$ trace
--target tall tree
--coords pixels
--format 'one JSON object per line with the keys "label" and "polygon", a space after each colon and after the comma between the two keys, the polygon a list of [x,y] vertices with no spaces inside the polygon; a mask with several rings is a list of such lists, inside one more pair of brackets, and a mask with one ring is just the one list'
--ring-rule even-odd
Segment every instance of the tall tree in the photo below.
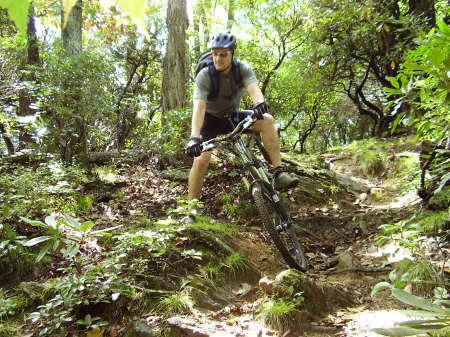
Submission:
{"label": "tall tree", "polygon": [[228,6],[227,25],[227,30],[230,31],[231,31],[234,23],[235,17],[235,0],[228,0]]}
{"label": "tall tree", "polygon": [[[76,103],[80,101],[80,90],[71,90],[71,82],[76,80],[80,83],[79,79],[73,79],[66,76],[64,86],[67,91],[66,98],[68,102],[67,106],[72,112],[67,116],[57,116],[57,121],[61,130],[65,129],[64,124],[67,125],[63,142],[65,144],[62,148],[62,158],[66,161],[71,161],[74,155],[79,154],[82,158],[86,158],[87,154],[87,122],[82,113],[82,107]],[[69,13],[65,13],[63,8],[61,11],[61,34],[62,46],[67,56],[75,58],[81,54],[82,50],[82,0],[78,0]]]}
{"label": "tall tree", "polygon": [[62,46],[63,48],[69,56],[73,56],[81,54],[82,49],[82,7],[83,5],[82,0],[77,0],[76,4],[74,5],[69,13],[64,13],[64,10],[62,10],[61,20],[62,34]]}
{"label": "tall tree", "polygon": [[187,53],[188,49],[186,41],[186,32],[189,23],[188,20],[186,0],[173,0],[168,2],[166,21],[168,32],[168,39],[166,52],[163,64],[162,103],[163,113],[173,109],[182,108],[186,107],[187,103],[186,87],[188,75]]}
{"label": "tall tree", "polygon": [[194,40],[194,55],[197,57],[201,52],[200,25],[203,14],[203,7],[200,1],[197,1],[194,6],[193,14],[193,18]]}
{"label": "tall tree", "polygon": [[[34,4],[30,3],[28,10],[27,37],[27,48],[26,59],[23,66],[24,70],[24,74],[22,77],[22,81],[35,81],[33,71],[27,71],[29,66],[35,66],[40,63],[40,59],[38,43],[36,32],[34,10]],[[28,89],[25,87],[19,91],[19,104],[17,112],[18,116],[24,117],[25,116],[31,116],[35,113],[31,107],[32,102],[33,102]],[[19,149],[25,148],[27,144],[33,142],[32,138],[25,127],[21,127],[19,137]]]}

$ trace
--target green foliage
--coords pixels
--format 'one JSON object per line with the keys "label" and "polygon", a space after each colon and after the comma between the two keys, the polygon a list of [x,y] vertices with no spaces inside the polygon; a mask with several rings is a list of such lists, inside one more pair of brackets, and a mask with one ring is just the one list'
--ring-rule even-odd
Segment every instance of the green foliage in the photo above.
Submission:
{"label": "green foliage", "polygon": [[225,258],[223,262],[223,265],[227,268],[231,270],[234,274],[238,272],[241,272],[247,269],[248,267],[244,257],[241,254],[237,253],[233,253]]}
{"label": "green foliage", "polygon": [[386,163],[386,159],[382,157],[382,156],[379,152],[371,151],[366,151],[368,152],[358,154],[355,159],[355,160],[359,173],[363,175],[368,177],[372,177],[381,176],[387,170]]}
{"label": "green foliage", "polygon": [[282,331],[288,328],[290,320],[294,320],[298,310],[295,303],[284,298],[277,299],[273,298],[272,299],[268,299],[260,305],[257,309],[257,318],[262,319],[268,326]]}
{"label": "green foliage", "polygon": [[389,278],[395,288],[403,288],[408,285],[412,285],[412,291],[416,294],[426,296],[430,294],[438,286],[443,285],[443,282],[436,267],[429,261],[422,259],[415,261],[405,259],[399,263],[396,269],[389,274]]}
{"label": "green foliage", "polygon": [[[15,23],[19,30],[20,34],[26,36],[26,28],[28,13],[28,9],[30,2],[29,0],[18,1],[8,0],[3,0],[1,4],[3,8],[7,9],[9,16]],[[114,2],[119,4],[123,11],[128,14],[131,18],[142,30],[145,36],[150,39],[145,23],[145,11],[147,2],[143,0],[116,0]],[[64,10],[65,16],[70,12],[76,1],[64,1]],[[64,22],[67,22],[67,17],[65,17]]]}
{"label": "green foliage", "polygon": [[376,239],[376,243],[380,245],[391,239],[398,239],[401,245],[405,247],[417,248],[427,239],[424,235],[423,230],[421,225],[413,221],[401,220],[396,223],[392,224],[384,224],[380,226],[382,233],[378,235]]}
{"label": "green foliage", "polygon": [[153,123],[151,132],[154,136],[150,141],[150,147],[152,151],[173,157],[180,155],[180,154],[184,156],[184,146],[189,137],[191,118],[191,111],[187,109],[182,110],[172,110],[166,113],[155,116],[160,118],[160,122]]}
{"label": "green foliage", "polygon": [[426,235],[431,235],[446,236],[446,224],[449,220],[449,216],[447,211],[435,212],[427,211],[425,212],[421,212],[408,219],[401,220],[392,224],[384,224],[379,227],[383,231],[376,238],[376,243],[380,245],[391,239],[397,239],[403,247],[417,248],[428,242],[433,242],[434,238],[430,238]]}
{"label": "green foliage", "polygon": [[102,321],[100,317],[93,317],[89,314],[85,315],[84,319],[76,321],[76,324],[82,326],[85,330],[94,329],[104,326],[107,326],[109,323],[106,321]]}
{"label": "green foliage", "polygon": [[[55,280],[52,291],[55,295],[47,303],[38,307],[39,311],[29,314],[29,320],[34,324],[39,322],[39,336],[66,332],[68,322],[75,322],[76,314],[76,309],[82,306],[87,306],[98,303],[108,303],[116,301],[122,295],[130,297],[134,296],[134,291],[132,287],[132,283],[126,277],[121,277],[111,270],[106,270],[100,266],[93,269],[82,275],[73,274],[69,275],[62,279]],[[84,323],[88,322],[84,319]],[[104,322],[99,323],[104,324]]]}
{"label": "green foliage", "polygon": [[11,295],[3,289],[0,289],[0,322],[9,316],[13,316],[17,315],[22,312],[29,306],[30,302],[26,296],[22,295]]}
{"label": "green foliage", "polygon": [[63,257],[70,260],[80,253],[80,245],[88,239],[102,236],[111,235],[108,231],[114,230],[122,226],[117,226],[96,231],[92,230],[95,225],[92,221],[86,221],[81,223],[76,219],[68,215],[57,214],[53,214],[46,217],[45,222],[29,220],[30,219],[22,218],[22,219],[33,226],[41,227],[47,230],[49,235],[40,236],[29,240],[23,243],[24,246],[31,247],[46,242],[46,244],[41,248],[39,253],[36,258],[37,262],[41,261],[46,255],[48,253],[52,251],[57,251],[61,253]]}
{"label": "green foliage", "polygon": [[163,256],[169,248],[170,241],[175,237],[175,228],[166,227],[166,229],[152,230],[141,230],[133,232],[126,232],[116,236],[117,242],[114,249],[111,253],[112,262],[122,273],[140,273],[144,274],[148,273],[151,275],[154,271],[154,269],[158,262],[157,258]]}
{"label": "green foliage", "polygon": [[163,297],[162,297],[156,307],[156,310],[160,312],[167,317],[174,315],[181,314],[186,314],[190,313],[192,309],[195,304],[194,298],[190,295],[184,292],[177,292]]}
{"label": "green foliage", "polygon": [[12,0],[3,0],[0,7],[7,9],[10,18],[16,25],[19,31],[22,36],[26,36],[26,27],[27,23],[28,9],[30,2],[29,0],[19,1],[19,2]]}
{"label": "green foliage", "polygon": [[10,225],[6,224],[4,225],[0,223],[0,284],[7,280],[13,273],[23,274],[32,271],[34,267],[33,262],[34,259],[32,254],[24,247],[23,243],[26,238],[25,236],[19,236]]}
{"label": "green foliage", "polygon": [[444,288],[437,288],[436,295],[439,295],[438,300],[434,302],[411,294],[405,291],[392,286],[388,282],[383,282],[376,285],[372,292],[372,297],[379,291],[387,288],[391,289],[392,295],[397,299],[406,304],[416,308],[419,310],[400,310],[398,311],[409,316],[424,318],[399,323],[397,327],[386,329],[373,329],[374,332],[387,336],[406,336],[429,333],[439,333],[440,330],[447,329],[450,325],[450,302],[448,299],[448,294]]}
{"label": "green foliage", "polygon": [[447,137],[448,125],[450,124],[449,109],[450,95],[450,80],[448,76],[448,70],[450,66],[450,29],[443,21],[438,21],[437,27],[431,30],[426,37],[420,41],[419,47],[409,51],[397,77],[390,79],[393,88],[384,88],[389,95],[396,95],[401,96],[394,101],[397,105],[408,103],[414,106],[417,110],[403,112],[397,119],[394,125],[398,125],[402,119],[416,127],[417,133],[421,139],[440,140]]}
{"label": "green foliage", "polygon": [[44,65],[39,71],[35,70],[39,84],[36,94],[43,118],[38,120],[36,127],[44,133],[39,140],[48,152],[59,152],[62,158],[66,160],[77,154],[81,154],[87,150],[88,142],[93,149],[101,149],[104,145],[103,141],[111,136],[110,131],[105,128],[117,122],[113,113],[112,79],[114,76],[114,70],[111,63],[102,51],[93,49],[85,52],[77,56],[67,57],[62,50],[56,49],[42,56]]}
{"label": "green foliage", "polygon": [[450,220],[450,215],[446,209],[442,211],[425,211],[418,215],[416,220],[422,227],[425,233],[435,234],[438,233],[445,233],[446,227]]}
{"label": "green foliage", "polygon": [[92,209],[94,201],[93,200],[90,196],[86,195],[78,198],[77,199],[77,206],[80,211],[81,212],[85,214],[90,213],[88,212]]}
{"label": "green foliage", "polygon": [[89,181],[86,172],[76,165],[66,166],[56,161],[51,162],[39,165],[36,169],[26,167],[16,166],[0,166],[0,211],[3,218],[16,220],[19,216],[28,217],[38,217],[52,213],[63,213],[72,214],[77,213],[78,209],[77,198],[79,194],[77,190],[78,186]]}
{"label": "green foliage", "polygon": [[0,322],[0,337],[13,337],[17,336],[16,330],[14,326],[14,325],[9,322]]}
{"label": "green foliage", "polygon": [[238,229],[234,225],[230,224],[218,223],[214,222],[213,223],[211,218],[204,216],[197,216],[195,222],[191,224],[187,225],[187,227],[196,228],[202,229],[206,231],[212,231],[229,236],[235,236],[237,233]]}
{"label": "green foliage", "polygon": [[98,166],[100,167],[95,167],[94,171],[100,180],[109,183],[113,183],[117,181],[118,180],[118,176],[117,171],[114,167],[106,166]]}

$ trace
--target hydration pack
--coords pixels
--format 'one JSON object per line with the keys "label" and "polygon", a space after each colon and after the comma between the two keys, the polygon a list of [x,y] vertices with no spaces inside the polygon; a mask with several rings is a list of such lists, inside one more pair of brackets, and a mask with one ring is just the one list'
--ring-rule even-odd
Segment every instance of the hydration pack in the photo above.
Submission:
{"label": "hydration pack", "polygon": [[[208,101],[214,99],[218,96],[219,90],[220,81],[219,76],[219,71],[217,71],[214,65],[211,51],[207,51],[200,55],[196,61],[195,72],[196,77],[203,68],[208,67],[208,71],[211,82],[211,90],[207,97]],[[242,79],[238,62],[239,61],[233,58],[231,68],[233,79],[235,84],[234,89],[233,96],[237,93],[239,89],[243,87]]]}

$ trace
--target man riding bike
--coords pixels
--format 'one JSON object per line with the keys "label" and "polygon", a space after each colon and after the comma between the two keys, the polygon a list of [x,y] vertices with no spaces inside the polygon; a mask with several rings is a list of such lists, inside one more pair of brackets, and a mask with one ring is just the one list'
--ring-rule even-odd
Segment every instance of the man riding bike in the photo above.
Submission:
{"label": "man riding bike", "polygon": [[[186,154],[195,158],[189,175],[188,190],[188,196],[190,200],[199,198],[203,184],[205,174],[209,165],[211,152],[201,152],[201,143],[215,137],[219,134],[226,134],[233,130],[234,126],[247,116],[238,112],[243,89],[246,89],[254,104],[253,113],[258,120],[250,129],[261,133],[264,146],[269,155],[273,167],[271,171],[274,175],[276,185],[278,189],[285,189],[293,187],[298,184],[298,178],[284,171],[281,160],[280,147],[274,119],[268,112],[268,106],[260,89],[253,71],[246,63],[233,59],[237,44],[234,36],[228,32],[222,32],[212,36],[208,43],[212,53],[213,65],[203,68],[196,77],[193,99],[193,109],[191,137],[186,147]],[[239,72],[242,83],[236,83],[235,72]],[[214,90],[218,91],[214,95],[210,93]],[[217,82],[219,88],[213,88]],[[211,76],[218,76],[213,80]]]}

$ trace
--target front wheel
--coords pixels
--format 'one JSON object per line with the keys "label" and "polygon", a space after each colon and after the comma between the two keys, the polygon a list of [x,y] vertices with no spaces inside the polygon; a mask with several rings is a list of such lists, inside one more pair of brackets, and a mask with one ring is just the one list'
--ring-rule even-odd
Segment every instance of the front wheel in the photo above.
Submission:
{"label": "front wheel", "polygon": [[297,269],[305,272],[307,268],[307,261],[300,243],[297,239],[294,232],[291,227],[288,228],[279,232],[276,228],[282,223],[280,217],[277,213],[270,196],[265,190],[262,184],[258,183],[253,185],[251,192],[252,196],[263,222],[265,228],[268,232],[278,250],[287,264],[292,268]]}

